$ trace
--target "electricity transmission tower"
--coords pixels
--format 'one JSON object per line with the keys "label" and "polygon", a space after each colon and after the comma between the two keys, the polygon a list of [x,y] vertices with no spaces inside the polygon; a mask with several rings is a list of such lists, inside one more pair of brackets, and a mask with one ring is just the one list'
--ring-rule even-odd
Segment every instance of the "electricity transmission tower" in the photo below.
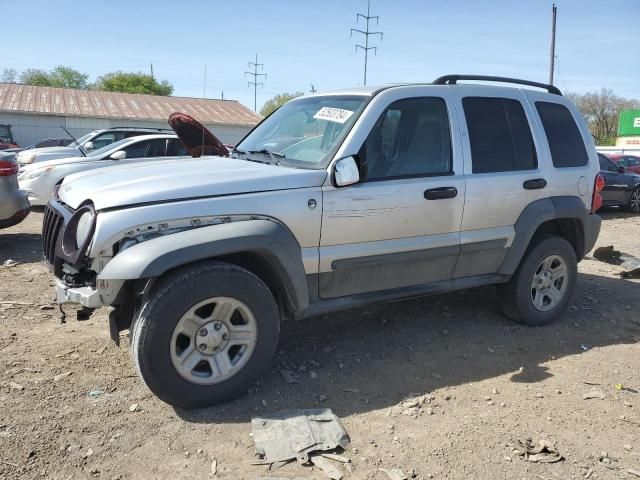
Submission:
{"label": "electricity transmission tower", "polygon": [[312,82],[310,85],[311,86],[310,93],[316,93],[317,91],[317,90],[313,84]]}
{"label": "electricity transmission tower", "polygon": [[257,111],[257,86],[265,87],[263,83],[257,81],[260,76],[264,76],[266,80],[267,74],[265,73],[258,73],[258,66],[262,71],[265,65],[258,62],[258,55],[256,54],[255,58],[255,62],[248,62],[250,68],[253,68],[253,72],[249,71],[245,71],[245,79],[247,75],[252,76],[253,80],[248,82],[248,86],[253,85],[254,89],[254,111]]}
{"label": "electricity transmission tower", "polygon": [[364,86],[367,82],[367,72],[368,54],[369,50],[373,50],[375,55],[377,52],[377,47],[373,46],[369,47],[369,37],[379,35],[382,41],[383,33],[378,31],[373,32],[369,30],[369,22],[375,18],[377,26],[380,17],[370,15],[370,0],[367,0],[367,14],[356,13],[356,24],[360,18],[364,19],[366,26],[365,31],[353,28],[350,31],[350,37],[355,32],[364,35],[365,45],[357,44],[355,45],[356,53],[359,48],[363,50],[365,55],[364,70]]}

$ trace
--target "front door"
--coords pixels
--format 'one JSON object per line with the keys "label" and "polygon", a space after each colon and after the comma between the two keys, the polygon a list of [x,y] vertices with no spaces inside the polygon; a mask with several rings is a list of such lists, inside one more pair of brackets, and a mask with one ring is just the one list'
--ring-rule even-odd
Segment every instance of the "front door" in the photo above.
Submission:
{"label": "front door", "polygon": [[342,188],[326,186],[323,193],[323,215],[320,247],[319,294],[324,299],[450,280],[460,249],[459,232],[464,202],[465,188],[457,127],[451,120],[448,92],[442,90],[440,95],[398,99],[389,105],[375,124],[359,152],[359,161],[367,166],[367,176],[357,184]]}

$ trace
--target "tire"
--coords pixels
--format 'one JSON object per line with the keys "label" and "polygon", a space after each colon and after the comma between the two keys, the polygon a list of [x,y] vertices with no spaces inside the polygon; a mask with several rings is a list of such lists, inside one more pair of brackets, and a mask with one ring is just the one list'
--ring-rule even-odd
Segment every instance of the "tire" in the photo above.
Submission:
{"label": "tire", "polygon": [[[577,278],[577,263],[576,254],[572,246],[563,238],[554,235],[542,237],[528,249],[520,265],[508,283],[498,286],[497,293],[502,312],[510,319],[529,326],[542,326],[551,323],[563,312],[570,300],[574,291]],[[559,274],[563,263],[566,273],[561,281],[552,277]],[[546,274],[547,270],[553,273]]]}
{"label": "tire", "polygon": [[631,193],[627,206],[627,210],[632,213],[636,214],[640,214],[640,186],[634,189]]}
{"label": "tire", "polygon": [[[131,331],[131,354],[138,373],[151,391],[167,404],[186,409],[205,407],[232,400],[241,395],[269,366],[277,348],[280,328],[280,317],[276,301],[271,291],[256,275],[235,265],[220,263],[200,263],[171,273],[161,278],[146,298]],[[234,338],[248,338],[243,345],[232,345]],[[223,332],[227,332],[227,342],[223,342]],[[203,329],[210,333],[203,337]],[[203,357],[197,365],[198,356]]]}

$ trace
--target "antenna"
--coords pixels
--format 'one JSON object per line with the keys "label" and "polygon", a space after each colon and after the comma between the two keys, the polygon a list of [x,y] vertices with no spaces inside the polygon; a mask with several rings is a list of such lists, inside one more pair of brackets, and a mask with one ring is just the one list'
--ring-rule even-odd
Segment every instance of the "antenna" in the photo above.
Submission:
{"label": "antenna", "polygon": [[264,64],[258,62],[258,55],[256,54],[255,58],[255,62],[248,62],[250,69],[253,65],[253,72],[249,71],[245,71],[245,78],[247,75],[252,76],[253,80],[248,82],[248,86],[253,85],[254,89],[254,111],[257,111],[257,86],[259,85],[264,88],[264,84],[256,80],[261,76],[267,77],[267,73],[258,73],[258,66],[262,71],[264,68]]}
{"label": "antenna", "polygon": [[554,80],[555,54],[556,32],[556,27],[557,7],[554,2],[552,9],[552,29],[551,36],[550,59],[550,63],[549,84],[553,86]]}
{"label": "antenna", "polygon": [[365,41],[365,45],[356,44],[355,47],[356,53],[359,48],[363,50],[365,55],[364,70],[364,86],[367,82],[367,72],[368,54],[369,50],[373,50],[375,55],[377,52],[377,47],[373,46],[369,47],[369,37],[372,36],[379,35],[381,41],[383,37],[383,32],[376,31],[372,33],[369,29],[369,22],[374,19],[376,20],[376,26],[379,21],[379,16],[370,16],[370,0],[367,0],[367,14],[356,13],[356,24],[360,18],[364,19],[366,23],[366,27],[364,31],[359,29],[351,28],[350,33],[351,37],[354,31],[363,35],[364,35]]}

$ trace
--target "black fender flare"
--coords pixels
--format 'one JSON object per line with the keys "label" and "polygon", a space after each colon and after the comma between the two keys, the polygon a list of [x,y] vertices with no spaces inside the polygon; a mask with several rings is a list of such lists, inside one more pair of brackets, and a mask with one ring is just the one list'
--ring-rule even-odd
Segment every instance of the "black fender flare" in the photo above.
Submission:
{"label": "black fender flare", "polygon": [[293,310],[301,310],[309,306],[309,295],[304,267],[302,262],[301,247],[291,232],[281,224],[270,220],[257,219],[220,224],[192,229],[163,236],[137,244],[117,254],[98,275],[98,280],[132,280],[158,277],[172,269],[195,262],[232,254],[239,254],[249,252],[259,255],[276,271],[282,282]]}
{"label": "black fender flare", "polygon": [[543,223],[557,219],[570,219],[578,222],[579,228],[576,237],[577,243],[576,247],[578,260],[582,259],[593,247],[597,238],[600,228],[601,220],[599,216],[591,213],[585,206],[581,198],[572,196],[558,196],[537,200],[527,205],[520,215],[514,226],[515,236],[511,246],[497,273],[508,275],[512,275],[517,268],[535,233]]}

